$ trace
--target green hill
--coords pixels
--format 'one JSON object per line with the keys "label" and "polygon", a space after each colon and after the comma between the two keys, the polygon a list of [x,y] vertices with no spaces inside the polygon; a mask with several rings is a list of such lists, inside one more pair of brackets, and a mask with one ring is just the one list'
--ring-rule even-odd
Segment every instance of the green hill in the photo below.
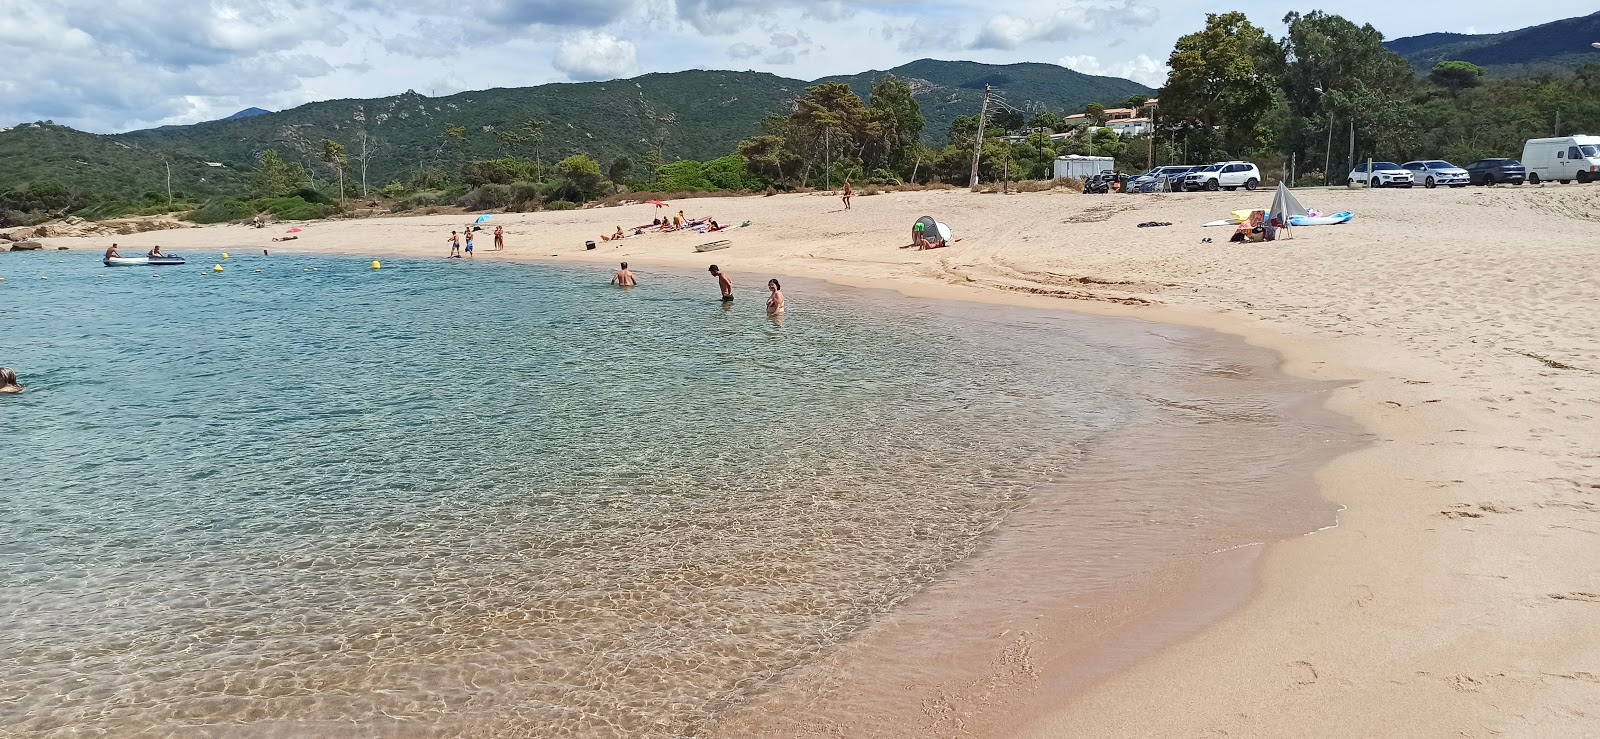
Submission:
{"label": "green hill", "polygon": [[[298,162],[325,184],[332,174],[318,159],[324,138],[344,145],[355,189],[359,187],[363,136],[368,148],[366,180],[373,189],[433,167],[454,175],[467,160],[537,156],[547,164],[581,152],[605,164],[623,155],[643,161],[709,160],[732,153],[740,141],[760,134],[767,115],[788,113],[809,83],[765,73],[697,70],[646,75],[624,80],[471,91],[443,97],[427,97],[412,91],[387,98],[319,101],[291,109],[190,125],[170,126],[113,135],[93,135],[54,125],[28,124],[0,134],[0,192],[24,190],[36,182],[53,180],[87,194],[90,201],[148,202],[150,192],[165,194],[165,161],[172,161],[175,192],[197,199],[240,190],[266,149],[275,149],[286,162]],[[954,117],[978,112],[984,85],[994,85],[1011,105],[1022,110],[1078,111],[1089,102],[1119,103],[1132,94],[1149,94],[1149,88],[1126,80],[1090,76],[1050,64],[991,65],[923,59],[897,68],[817,81],[843,81],[866,99],[872,83],[890,74],[909,80],[927,119],[925,139],[939,144]],[[508,139],[526,133],[529,119],[540,121],[540,141]],[[459,127],[461,138],[446,135],[451,127]]]}
{"label": "green hill", "polygon": [[239,189],[249,174],[193,155],[169,152],[132,143],[121,137],[91,134],[48,123],[31,123],[0,132],[0,201],[17,208],[10,195],[19,195],[34,185],[47,186],[52,198],[64,201],[60,207],[75,210],[113,197],[131,203],[166,203],[167,194],[167,167],[170,163],[173,194],[177,201],[193,200]]}
{"label": "green hill", "polygon": [[1092,76],[1051,64],[1027,63],[991,65],[968,62],[923,59],[885,71],[871,71],[855,75],[831,77],[818,80],[844,82],[865,99],[869,96],[872,83],[891,75],[910,81],[927,122],[925,137],[930,143],[941,142],[952,121],[958,116],[975,114],[980,107],[985,86],[993,86],[1008,104],[1029,114],[1041,110],[1069,113],[1080,112],[1089,102],[1119,104],[1135,94],[1154,95],[1152,89],[1126,79]]}
{"label": "green hill", "polygon": [[1600,53],[1590,45],[1600,39],[1600,11],[1587,16],[1567,19],[1504,33],[1474,35],[1450,33],[1435,33],[1386,41],[1386,47],[1406,58],[1414,68],[1425,72],[1441,61],[1465,61],[1485,67],[1491,75],[1510,76],[1548,70],[1570,70],[1587,63],[1600,61]]}

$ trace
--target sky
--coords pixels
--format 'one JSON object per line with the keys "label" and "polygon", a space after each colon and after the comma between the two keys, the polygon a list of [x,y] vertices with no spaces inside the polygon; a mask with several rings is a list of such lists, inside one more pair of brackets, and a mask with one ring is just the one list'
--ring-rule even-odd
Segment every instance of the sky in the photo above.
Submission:
{"label": "sky", "polygon": [[[1049,62],[1092,74],[1126,77],[1156,87],[1165,79],[1165,61],[1177,37],[1203,28],[1206,14],[1223,6],[1198,0],[772,0],[2,0],[0,14],[0,46],[9,52],[0,76],[0,127],[41,119],[101,133],[212,120],[251,106],[279,110],[322,99],[383,97],[411,89],[429,96],[478,89],[609,79],[688,69],[759,70],[802,80],[893,67],[922,57],[992,63]],[[1528,6],[1496,0],[1456,0],[1442,13],[1438,3],[1352,0],[1306,5],[1268,0],[1237,0],[1229,5],[1279,36],[1286,12],[1319,9],[1375,26],[1390,38],[1433,32],[1494,33],[1591,13],[1594,0],[1555,0]]]}

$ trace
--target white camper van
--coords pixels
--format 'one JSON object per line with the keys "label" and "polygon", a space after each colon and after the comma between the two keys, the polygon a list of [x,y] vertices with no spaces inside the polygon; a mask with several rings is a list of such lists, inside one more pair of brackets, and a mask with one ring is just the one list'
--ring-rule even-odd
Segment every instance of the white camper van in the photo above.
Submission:
{"label": "white camper van", "polygon": [[1526,141],[1521,162],[1526,167],[1529,185],[1548,181],[1556,181],[1565,184],[1573,180],[1583,183],[1600,180],[1600,136],[1579,136],[1533,139]]}

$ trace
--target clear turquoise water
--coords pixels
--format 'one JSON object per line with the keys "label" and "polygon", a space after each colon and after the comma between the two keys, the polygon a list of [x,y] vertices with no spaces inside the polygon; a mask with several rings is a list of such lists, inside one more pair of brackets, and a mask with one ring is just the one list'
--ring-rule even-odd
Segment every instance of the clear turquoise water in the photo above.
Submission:
{"label": "clear turquoise water", "polygon": [[708,277],[643,274],[639,290],[608,288],[603,270],[446,261],[389,261],[376,273],[363,258],[235,257],[221,276],[193,267],[105,269],[89,254],[3,255],[0,270],[0,364],[16,367],[29,391],[0,399],[0,736],[692,736],[789,669],[838,643],[963,557],[1040,483],[1067,473],[1085,445],[1141,413],[1123,386],[1138,364],[1124,353],[1082,343],[1048,317],[794,284],[781,322],[764,316],[756,276],[736,275],[741,301],[726,309]]}

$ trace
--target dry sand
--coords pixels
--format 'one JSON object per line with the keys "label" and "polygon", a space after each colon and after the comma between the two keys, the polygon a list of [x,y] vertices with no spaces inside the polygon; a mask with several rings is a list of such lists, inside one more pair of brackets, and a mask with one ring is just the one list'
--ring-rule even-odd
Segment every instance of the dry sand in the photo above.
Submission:
{"label": "dry sand", "polygon": [[[479,239],[478,258],[536,258],[559,262],[629,260],[647,285],[650,265],[703,269],[713,261],[729,269],[741,294],[755,299],[768,275],[797,275],[932,296],[1044,305],[1213,328],[1282,353],[1285,371],[1312,379],[1357,381],[1331,394],[1330,408],[1356,418],[1378,441],[1319,470],[1323,495],[1348,507],[1336,529],[1272,546],[1259,560],[1258,587],[1247,603],[1213,625],[1089,687],[1064,691],[1043,671],[1029,677],[1042,705],[1027,732],[1037,736],[1600,736],[1600,266],[1600,187],[1551,186],[1429,191],[1300,191],[1307,207],[1359,213],[1351,225],[1299,229],[1291,242],[1228,245],[1229,230],[1197,226],[1237,208],[1267,206],[1271,193],[1117,196],[928,192],[859,197],[850,213],[827,195],[686,200],[672,205],[749,227],[710,237],[694,234],[652,235],[585,252],[582,242],[651,220],[652,206],[494,217],[508,232],[509,250],[493,253],[487,233]],[[469,218],[439,216],[311,223],[297,242],[269,244],[284,228],[256,231],[234,226],[119,237],[133,251],[158,243],[179,254],[261,249],[443,257],[447,232]],[[922,254],[905,249],[912,220],[927,213],[951,225],[960,243]],[[981,721],[957,721],[942,735],[993,735]],[[103,249],[111,238],[46,240],[47,246]],[[721,237],[733,242],[728,250],[696,255],[692,246]],[[1171,221],[1171,227],[1138,229],[1143,221]]]}

